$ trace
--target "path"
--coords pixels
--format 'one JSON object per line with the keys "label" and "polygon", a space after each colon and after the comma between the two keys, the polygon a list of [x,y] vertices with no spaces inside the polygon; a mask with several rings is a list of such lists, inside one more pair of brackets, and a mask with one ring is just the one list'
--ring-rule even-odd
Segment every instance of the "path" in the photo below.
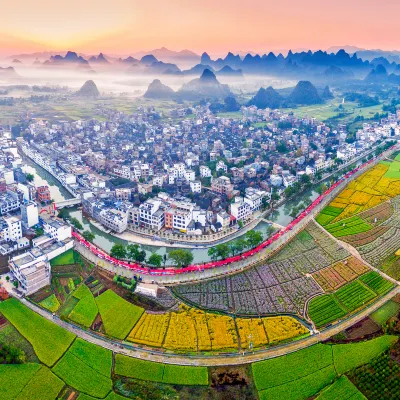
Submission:
{"label": "path", "polygon": [[400,288],[398,285],[390,292],[369,306],[358,313],[319,333],[287,344],[253,352],[248,352],[243,355],[240,353],[226,354],[218,356],[197,356],[165,354],[156,350],[147,350],[115,340],[108,339],[97,334],[88,332],[74,325],[61,320],[57,317],[24,299],[20,299],[25,305],[45,318],[68,330],[84,340],[111,350],[115,353],[156,362],[161,362],[169,364],[200,366],[211,366],[240,365],[277,357],[303,349],[312,345],[326,340],[360,321],[379,308],[394,296],[400,293]]}

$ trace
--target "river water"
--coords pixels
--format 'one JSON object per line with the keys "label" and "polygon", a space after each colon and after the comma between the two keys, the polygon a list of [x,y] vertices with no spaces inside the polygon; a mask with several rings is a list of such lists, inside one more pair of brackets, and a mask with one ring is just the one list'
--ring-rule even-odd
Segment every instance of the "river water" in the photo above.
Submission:
{"label": "river water", "polygon": [[[63,187],[54,177],[45,170],[29,160],[24,159],[25,164],[23,167],[23,172],[34,174],[34,183],[36,186],[47,185],[51,193],[52,199],[56,201],[61,201],[67,199],[72,198],[71,194],[63,188]],[[95,236],[94,243],[106,251],[109,252],[114,244],[117,243],[127,245],[129,242],[118,238],[99,229],[90,223],[88,219],[83,216],[81,210],[76,208],[68,209],[70,216],[78,219],[82,224],[85,230],[91,231]],[[141,249],[145,250],[147,255],[148,256],[155,252],[161,255],[168,253],[176,248],[145,245],[140,245]],[[190,249],[193,255],[195,263],[199,263],[209,261],[208,250],[207,248],[199,248],[195,249]],[[254,229],[263,233],[265,238],[269,224],[263,221],[261,221]]]}

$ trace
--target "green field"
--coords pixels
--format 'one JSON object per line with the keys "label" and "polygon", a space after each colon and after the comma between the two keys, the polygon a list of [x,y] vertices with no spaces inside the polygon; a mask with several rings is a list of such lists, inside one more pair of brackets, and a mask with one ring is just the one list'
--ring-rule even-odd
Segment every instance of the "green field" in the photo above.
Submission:
{"label": "green field", "polygon": [[316,400],[366,400],[366,398],[357,388],[357,387],[352,384],[346,376],[342,376],[332,384],[325,389],[317,396]]}
{"label": "green field", "polygon": [[280,386],[284,386],[288,383],[297,380],[329,366],[333,364],[331,347],[323,344],[317,344],[308,348],[284,356],[266,360],[252,364],[252,368],[254,380],[256,387],[259,391]]}
{"label": "green field", "polygon": [[386,178],[399,179],[400,177],[400,160],[399,155],[397,155],[394,160],[394,161],[390,163],[388,171],[384,174],[385,179]]}
{"label": "green field", "polygon": [[360,277],[360,280],[371,289],[376,293],[379,295],[382,295],[386,293],[392,289],[394,285],[389,281],[385,279],[378,273],[374,271],[372,271]]}
{"label": "green field", "polygon": [[328,294],[313,298],[309,304],[308,311],[309,317],[313,320],[317,327],[323,326],[331,322],[339,319],[347,314],[347,310],[340,304],[336,297],[332,294]]}
{"label": "green field", "polygon": [[95,319],[98,313],[98,308],[95,300],[93,295],[89,289],[86,285],[82,284],[76,291],[73,295],[74,297],[79,299],[79,301],[72,310],[68,316],[69,319],[87,328],[91,326]]}
{"label": "green field", "polygon": [[336,297],[345,308],[349,311],[353,311],[362,306],[376,297],[376,294],[372,290],[368,288],[359,281],[355,280],[339,289],[335,294]]}
{"label": "green field", "polygon": [[325,229],[335,237],[339,237],[356,234],[368,231],[368,230],[372,229],[372,225],[366,222],[357,216],[352,217],[332,224],[325,225]]}
{"label": "green field", "polygon": [[328,224],[333,220],[339,215],[342,213],[343,209],[341,208],[330,206],[329,205],[322,209],[322,210],[316,218],[316,220],[320,225],[324,226]]}
{"label": "green field", "polygon": [[66,351],[74,339],[75,335],[51,322],[32,311],[14,298],[10,298],[0,304],[0,311],[14,326],[32,345],[39,360],[48,366],[52,366]]}
{"label": "green field", "polygon": [[92,368],[69,351],[68,351],[56,365],[53,369],[53,372],[62,379],[65,383],[86,394],[96,397],[104,398],[112,389],[112,381]]}
{"label": "green field", "polygon": [[208,371],[206,367],[179,366],[170,364],[166,364],[156,363],[144,360],[137,359],[117,354],[115,357],[115,374],[132,378],[157,382],[161,382],[170,384],[187,385],[208,385]]}
{"label": "green field", "polygon": [[103,322],[106,333],[110,336],[121,339],[125,339],[139,319],[145,310],[128,302],[111,290],[108,290],[96,298],[96,302]]}
{"label": "green field", "polygon": [[29,382],[33,377],[41,368],[40,364],[31,363],[33,364],[12,365],[8,365],[0,364],[0,391],[2,400],[14,400],[15,398]]}
{"label": "green field", "polygon": [[339,375],[365,364],[382,353],[398,340],[397,336],[386,335],[368,341],[356,343],[334,345],[332,346],[334,363],[336,370]]}
{"label": "green field", "polygon": [[107,377],[111,376],[112,365],[113,361],[112,355],[112,351],[88,342],[79,338],[77,338],[74,342],[69,351],[76,357],[78,358],[90,367],[101,374]]}
{"label": "green field", "polygon": [[1,329],[0,330],[0,342],[10,346],[16,347],[23,351],[24,351],[26,358],[26,362],[40,362],[32,346],[18,331],[12,324],[9,324]]}
{"label": "green field", "polygon": [[50,261],[51,266],[68,265],[74,264],[75,263],[74,254],[74,250],[72,249],[70,249],[65,252],[59,255]]}
{"label": "green field", "polygon": [[64,382],[62,381],[55,375],[46,367],[42,366],[29,382],[23,389],[15,399],[16,400],[54,400],[64,386]]}
{"label": "green field", "polygon": [[44,308],[52,312],[56,312],[59,308],[60,306],[60,304],[55,294],[53,294],[48,297],[40,302],[39,304]]}
{"label": "green field", "polygon": [[[287,355],[258,362],[252,364],[252,371],[254,380],[260,399],[271,400],[305,400],[315,395],[341,375],[368,362],[385,351],[399,339],[395,336],[383,336],[371,340],[357,343],[338,345],[331,345],[319,344]],[[342,397],[332,397],[336,400]],[[355,397],[350,400],[359,399]]]}
{"label": "green field", "polygon": [[390,318],[398,314],[400,310],[400,304],[393,301],[389,301],[386,303],[381,307],[369,316],[374,320],[374,321],[381,325],[388,321]]}

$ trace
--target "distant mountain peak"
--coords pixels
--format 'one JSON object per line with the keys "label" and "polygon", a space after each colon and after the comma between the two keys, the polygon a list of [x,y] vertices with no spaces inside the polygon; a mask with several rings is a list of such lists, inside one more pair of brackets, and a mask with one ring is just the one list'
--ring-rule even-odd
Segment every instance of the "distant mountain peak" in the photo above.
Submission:
{"label": "distant mountain peak", "polygon": [[213,82],[218,83],[218,81],[215,74],[210,70],[207,67],[203,72],[200,78],[200,81],[203,82]]}

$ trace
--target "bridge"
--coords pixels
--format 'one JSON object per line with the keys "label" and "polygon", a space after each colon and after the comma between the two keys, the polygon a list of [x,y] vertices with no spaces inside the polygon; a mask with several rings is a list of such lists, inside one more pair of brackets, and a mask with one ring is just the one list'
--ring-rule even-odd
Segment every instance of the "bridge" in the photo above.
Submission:
{"label": "bridge", "polygon": [[57,209],[61,209],[65,207],[71,207],[76,205],[80,205],[82,202],[81,198],[73,198],[68,200],[60,201],[55,203],[55,208]]}

